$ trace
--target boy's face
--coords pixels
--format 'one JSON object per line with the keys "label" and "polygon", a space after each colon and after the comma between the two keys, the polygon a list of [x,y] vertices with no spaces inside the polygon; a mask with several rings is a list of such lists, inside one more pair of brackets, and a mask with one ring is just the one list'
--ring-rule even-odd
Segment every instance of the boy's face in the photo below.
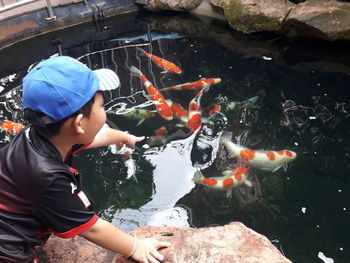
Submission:
{"label": "boy's face", "polygon": [[93,103],[90,115],[91,116],[87,117],[85,130],[86,132],[86,136],[89,137],[89,141],[93,140],[96,135],[102,127],[103,125],[106,121],[106,115],[104,107],[104,100],[103,96],[101,92],[97,92],[95,95],[94,103]]}

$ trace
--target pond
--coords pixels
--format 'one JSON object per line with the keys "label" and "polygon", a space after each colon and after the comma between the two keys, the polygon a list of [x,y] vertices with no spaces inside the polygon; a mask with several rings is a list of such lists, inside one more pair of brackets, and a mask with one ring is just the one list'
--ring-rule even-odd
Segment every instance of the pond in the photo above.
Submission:
{"label": "pond", "polygon": [[[202,17],[137,14],[111,18],[92,24],[85,24],[42,35],[0,50],[0,109],[1,119],[23,123],[21,111],[21,81],[31,67],[41,60],[60,53],[74,57],[94,69],[105,67],[115,70],[121,79],[121,89],[106,96],[109,124],[134,134],[147,136],[134,152],[127,148],[109,147],[91,149],[78,153],[73,166],[81,172],[83,186],[99,215],[126,231],[148,224],[161,225],[203,227],[221,225],[237,221],[268,237],[285,256],[294,262],[348,262],[350,255],[350,138],[350,55],[345,43],[321,43],[308,40],[293,39],[272,35],[240,35],[221,22]],[[136,66],[159,89],[205,78],[220,78],[221,82],[212,86],[202,97],[203,121],[202,128],[192,133],[178,121],[166,121],[157,114],[139,78],[131,74],[130,66]],[[221,137],[229,135],[233,142],[254,150],[289,150],[297,153],[296,159],[274,172],[249,167],[248,179],[253,186],[241,185],[228,192],[215,190],[193,182],[193,174],[200,169],[206,177],[220,176],[223,171],[243,164],[224,147]],[[183,70],[182,74],[165,73],[141,52],[139,48],[175,63]],[[182,91],[162,91],[165,98],[181,105],[187,109],[198,90]],[[133,109],[150,109],[148,117],[142,121],[129,111]],[[226,108],[210,117],[205,109],[214,104],[220,104]],[[4,131],[0,134],[1,147],[14,136]],[[165,126],[168,135],[155,137],[156,130]],[[254,102],[249,104],[239,104],[252,98]],[[237,101],[233,110],[226,107]]]}

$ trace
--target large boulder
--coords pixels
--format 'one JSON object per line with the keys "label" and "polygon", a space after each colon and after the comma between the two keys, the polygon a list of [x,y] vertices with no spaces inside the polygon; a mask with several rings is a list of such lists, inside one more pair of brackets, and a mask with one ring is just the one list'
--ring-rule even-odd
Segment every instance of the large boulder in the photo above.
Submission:
{"label": "large boulder", "polygon": [[327,40],[350,40],[350,3],[336,1],[336,0],[310,0],[299,4],[292,10],[286,19],[285,27],[284,29],[287,33],[287,34],[299,36],[315,38]]}
{"label": "large boulder", "polygon": [[150,0],[145,3],[145,8],[154,11],[170,10],[179,11],[185,11],[194,9],[200,5],[202,1],[203,0]]}
{"label": "large boulder", "polygon": [[234,29],[245,33],[249,33],[265,31],[281,31],[284,21],[288,14],[295,6],[293,3],[283,0],[263,0],[265,1],[257,0],[211,0],[212,4],[223,9],[227,20],[230,26]]}
{"label": "large boulder", "polygon": [[[227,225],[206,228],[174,227],[144,226],[132,232],[140,238],[147,237],[153,237],[165,241],[171,242],[173,246],[160,250],[165,257],[164,263],[196,263],[249,263],[253,262],[256,263],[291,263],[291,261],[284,257],[274,245],[265,237],[248,228],[240,222],[234,222]],[[128,263],[135,262],[123,256],[119,255],[113,256],[113,254],[79,237],[69,240],[65,240],[52,236],[43,248],[38,251],[39,259],[50,263],[73,262],[79,263],[100,262]]]}

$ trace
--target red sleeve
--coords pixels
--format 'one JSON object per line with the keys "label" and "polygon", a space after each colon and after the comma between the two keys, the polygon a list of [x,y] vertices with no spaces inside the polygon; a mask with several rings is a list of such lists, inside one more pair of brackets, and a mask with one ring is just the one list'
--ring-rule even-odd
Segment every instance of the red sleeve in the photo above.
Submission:
{"label": "red sleeve", "polygon": [[95,224],[99,218],[97,215],[93,215],[93,217],[87,222],[77,227],[63,233],[58,233],[53,231],[54,234],[62,238],[66,238],[65,239],[73,237],[87,230]]}

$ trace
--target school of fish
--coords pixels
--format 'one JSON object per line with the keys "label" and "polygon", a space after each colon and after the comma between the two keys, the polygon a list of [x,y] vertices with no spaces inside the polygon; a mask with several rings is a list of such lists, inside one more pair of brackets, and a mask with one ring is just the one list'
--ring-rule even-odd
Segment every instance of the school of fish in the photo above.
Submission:
{"label": "school of fish", "polygon": [[[260,96],[255,96],[244,101],[233,101],[209,105],[203,109],[201,104],[201,100],[205,93],[213,86],[222,82],[220,78],[206,78],[158,89],[146,78],[140,70],[132,65],[131,70],[132,75],[139,77],[149,95],[148,99],[153,101],[159,115],[164,119],[170,121],[175,120],[179,121],[176,127],[183,127],[187,129],[191,132],[197,131],[207,120],[211,116],[219,112],[223,113],[234,112],[240,109],[254,107],[260,98]],[[200,170],[196,171],[193,177],[193,181],[198,184],[201,184],[209,188],[224,190],[228,190],[241,185],[245,185],[251,188],[252,184],[248,179],[249,168],[257,169],[268,172],[275,172],[295,159],[297,154],[290,150],[253,150],[233,142],[230,133],[224,132],[220,139],[223,146],[229,152],[231,156],[238,160],[239,164],[235,169],[223,171],[221,176],[206,177]],[[142,55],[147,57],[161,69],[163,73],[181,74],[183,72],[180,67],[171,62],[138,48]],[[193,91],[195,94],[190,101],[187,109],[181,105],[164,97],[163,92],[179,92],[181,91]],[[175,127],[167,124],[162,126],[155,131],[155,135],[160,136],[168,136],[170,127]]]}

